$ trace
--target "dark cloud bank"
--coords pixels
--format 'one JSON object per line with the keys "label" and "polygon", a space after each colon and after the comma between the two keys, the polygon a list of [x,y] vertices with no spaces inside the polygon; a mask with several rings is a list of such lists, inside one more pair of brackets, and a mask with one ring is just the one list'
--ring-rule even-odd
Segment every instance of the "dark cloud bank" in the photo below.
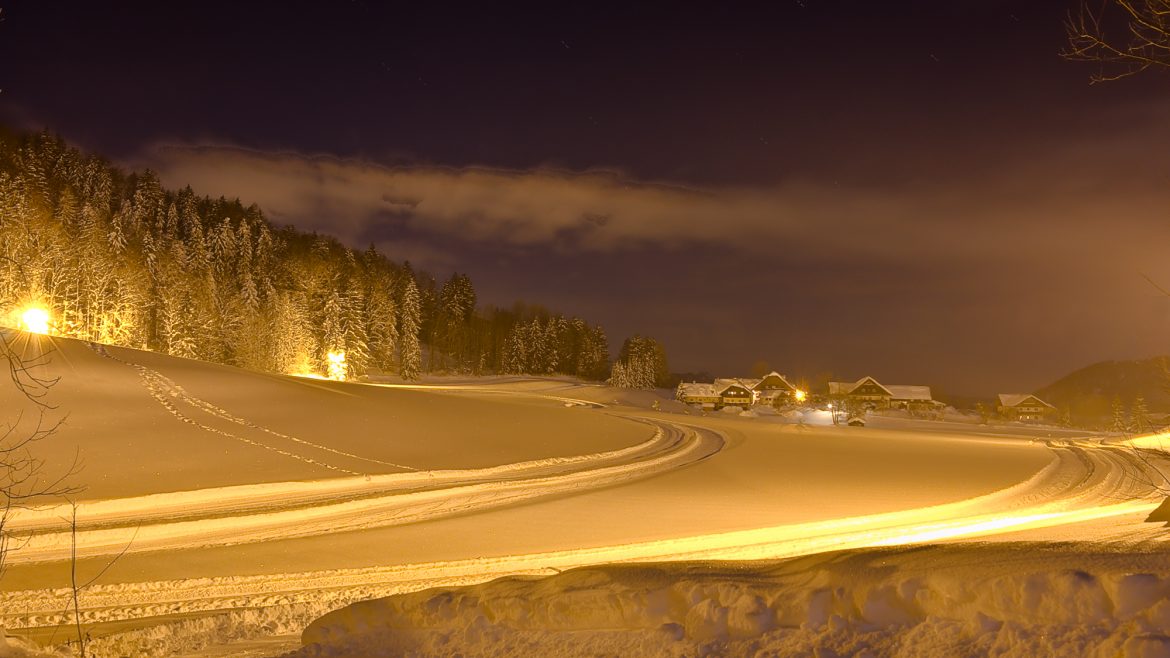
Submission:
{"label": "dark cloud bank", "polygon": [[156,169],[167,184],[258,203],[274,221],[335,235],[354,247],[374,243],[395,259],[409,259],[441,276],[454,269],[471,273],[484,301],[503,304],[522,298],[602,321],[616,338],[636,331],[653,334],[666,342],[674,369],[744,373],[757,358],[791,374],[855,377],[865,374],[974,394],[1034,388],[1076,367],[1101,359],[1139,357],[1166,351],[1168,305],[1141,276],[1170,282],[1166,258],[1170,171],[1165,150],[1149,147],[1170,142],[1159,107],[1131,110],[1108,125],[1122,126],[1083,137],[1010,145],[988,164],[962,175],[925,173],[894,183],[866,186],[822,180],[794,179],[747,187],[700,187],[631,179],[620,172],[381,166],[371,161],[203,144],[159,144],[139,154],[134,164]]}

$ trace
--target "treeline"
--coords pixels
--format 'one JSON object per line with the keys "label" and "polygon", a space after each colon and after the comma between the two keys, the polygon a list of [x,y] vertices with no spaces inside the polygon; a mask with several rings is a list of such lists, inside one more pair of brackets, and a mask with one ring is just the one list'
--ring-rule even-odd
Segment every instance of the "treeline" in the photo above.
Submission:
{"label": "treeline", "polygon": [[602,327],[524,303],[509,309],[478,306],[474,287],[468,276],[456,273],[441,284],[428,274],[391,261],[374,249],[355,251],[328,237],[270,225],[257,206],[197,195],[192,189],[166,190],[151,171],[126,174],[98,157],[81,153],[53,134],[17,135],[0,135],[0,314],[11,313],[30,303],[45,305],[52,313],[55,334],[273,372],[329,372],[330,354],[343,354],[346,377],[381,371],[414,380],[423,372],[565,374],[600,380],[610,375],[608,339]]}

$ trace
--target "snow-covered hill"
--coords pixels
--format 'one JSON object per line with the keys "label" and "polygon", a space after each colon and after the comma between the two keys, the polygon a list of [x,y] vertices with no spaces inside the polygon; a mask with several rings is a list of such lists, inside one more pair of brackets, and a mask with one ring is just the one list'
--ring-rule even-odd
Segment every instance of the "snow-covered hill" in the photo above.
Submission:
{"label": "snow-covered hill", "polygon": [[[692,414],[652,392],[633,393],[558,379],[447,380],[407,386],[294,379],[69,340],[30,337],[21,345],[27,355],[48,354],[44,375],[61,378],[49,394],[67,423],[38,447],[50,468],[65,469],[79,451],[85,468],[74,477],[89,487],[78,502],[78,578],[101,577],[81,593],[82,623],[98,655],[229,655],[290,649],[308,622],[353,603],[439,587],[477,586],[449,597],[490,601],[506,586],[478,585],[495,578],[617,563],[765,559],[1026,532],[1030,542],[1052,539],[1055,527],[1095,521],[1095,536],[1116,539],[1108,524],[1137,524],[1157,503],[1151,466],[1126,448],[1079,437],[1046,439],[1027,428],[987,428],[950,423],[861,428],[784,424],[782,418]],[[683,598],[665,608],[630,608],[630,623],[607,635],[592,627],[512,628],[506,603],[498,626],[483,627],[490,613],[460,607],[443,630],[413,628],[401,637],[425,655],[441,655],[466,629],[467,652],[506,650],[496,642],[562,642],[567,632],[586,639],[580,647],[639,649],[622,641],[657,642],[660,650],[692,655],[712,642],[730,655],[754,642],[719,625],[747,610],[737,597],[712,602],[710,593],[740,586],[706,567],[662,567],[647,581],[641,568],[609,566],[599,572],[619,587],[587,585],[578,575],[532,585],[532,619],[578,603],[584,619],[605,622],[621,597]],[[0,588],[0,624],[41,642],[60,643],[68,626],[72,541],[59,500],[11,515],[7,529],[18,534]],[[792,614],[825,620],[801,636],[826,651],[847,646],[823,633],[877,624],[841,599],[850,572],[832,572],[833,616],[774,603],[790,593],[813,596],[793,568],[764,564],[756,571],[777,625],[758,628],[760,637],[788,626]],[[383,620],[398,630],[421,619],[409,606],[435,607],[435,593],[377,603],[324,617],[308,637],[323,654],[385,641]],[[908,625],[933,632],[947,629],[923,624],[943,614],[965,616],[946,607],[911,610]],[[865,596],[903,586],[878,574],[857,582]],[[1032,560],[1040,587],[1062,587],[1061,575]],[[1119,578],[1116,564],[1086,562],[1095,578]],[[950,592],[958,581],[930,580],[920,591]],[[6,411],[23,403],[14,391],[0,389]],[[900,570],[913,571],[913,553],[881,553],[905,557]],[[877,655],[901,641],[869,642]],[[1011,588],[1034,582],[1017,570]],[[583,587],[598,599],[575,600]],[[1158,562],[1147,569],[1161,580]]]}

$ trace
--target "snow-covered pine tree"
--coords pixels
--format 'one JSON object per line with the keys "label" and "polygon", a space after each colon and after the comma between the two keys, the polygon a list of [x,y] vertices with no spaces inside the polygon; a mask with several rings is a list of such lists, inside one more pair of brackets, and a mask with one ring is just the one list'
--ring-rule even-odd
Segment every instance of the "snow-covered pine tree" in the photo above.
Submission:
{"label": "snow-covered pine tree", "polygon": [[1144,396],[1138,394],[1132,404],[1130,411],[1130,418],[1133,430],[1139,433],[1144,433],[1150,431],[1151,427],[1148,408]]}
{"label": "snow-covered pine tree", "polygon": [[636,335],[624,341],[617,362],[623,364],[623,372],[628,388],[651,388],[665,386],[669,383],[669,373],[664,350],[660,344],[652,338]]}
{"label": "snow-covered pine tree", "polygon": [[1115,432],[1128,432],[1129,426],[1126,418],[1124,406],[1119,395],[1115,395],[1112,404],[1111,410],[1112,416],[1110,429]]}
{"label": "snow-covered pine tree", "polygon": [[618,388],[632,388],[625,364],[620,361],[615,361],[612,366],[611,372],[606,384]]}
{"label": "snow-covered pine tree", "polygon": [[398,285],[399,306],[399,373],[404,379],[411,380],[417,379],[421,371],[422,359],[419,336],[421,327],[421,314],[419,292],[413,276],[408,272],[400,277]]}
{"label": "snow-covered pine tree", "polygon": [[344,340],[346,347],[346,361],[350,378],[366,374],[371,362],[368,337],[366,330],[366,321],[364,314],[366,304],[364,287],[355,266],[351,263],[351,274],[346,281],[342,299],[343,304]]}

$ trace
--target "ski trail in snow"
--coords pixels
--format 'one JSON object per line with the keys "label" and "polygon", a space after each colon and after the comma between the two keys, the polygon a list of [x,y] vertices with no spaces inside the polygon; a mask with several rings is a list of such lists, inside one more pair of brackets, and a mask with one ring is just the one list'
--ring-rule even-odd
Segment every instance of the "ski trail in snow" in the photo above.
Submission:
{"label": "ski trail in snow", "polygon": [[[1085,445],[1052,446],[1054,460],[1028,480],[996,492],[961,501],[922,508],[855,517],[593,547],[379,567],[257,576],[239,576],[96,586],[86,593],[87,623],[231,608],[253,608],[310,602],[327,590],[329,596],[355,600],[443,584],[480,582],[504,575],[538,573],[604,563],[692,560],[775,559],[843,549],[899,545],[994,535],[1026,529],[1037,529],[1145,513],[1158,505],[1145,478],[1133,478],[1134,469],[1145,474],[1147,466],[1131,452],[1113,446]],[[463,490],[458,498],[444,501],[442,493],[423,497],[412,507],[383,510],[385,523],[439,512],[474,511],[533,495],[554,482],[562,492],[597,480],[599,469],[567,474],[567,479],[539,478],[509,482],[489,482]],[[0,594],[0,623],[11,629],[62,623],[60,600],[69,590],[31,590]],[[322,519],[328,526],[346,524],[336,513],[326,513]],[[289,535],[279,533],[264,538],[283,538]]]}
{"label": "ski trail in snow", "polygon": [[103,344],[87,343],[90,348],[100,355],[133,368],[137,371],[148,393],[174,416],[183,422],[197,426],[204,430],[234,439],[312,464],[351,475],[360,475],[360,473],[250,439],[205,425],[188,417],[180,411],[168,400],[167,396],[181,401],[216,418],[318,450],[349,458],[410,471],[418,471],[416,468],[392,462],[366,457],[343,451],[279,432],[253,423],[209,402],[188,393],[183,387],[156,370],[114,356]]}
{"label": "ski trail in snow", "polygon": [[[1073,450],[1056,446],[1053,462],[1027,481],[997,492],[954,503],[867,516],[604,546],[365,568],[96,585],[86,592],[83,623],[90,624],[181,614],[207,614],[224,610],[265,610],[274,626],[301,606],[323,611],[355,601],[434,587],[484,582],[503,576],[548,573],[576,567],[601,564],[699,560],[777,559],[827,551],[928,542],[954,538],[989,536],[1026,527],[1039,528],[1132,515],[1157,505],[1144,497],[1117,503],[1114,496],[1149,493],[1122,472],[1120,466],[1135,458],[1120,449],[1078,447],[1089,457],[1085,461]],[[52,626],[70,622],[60,608],[70,589],[16,591],[0,594],[0,623],[9,629]]]}
{"label": "ski trail in snow", "polygon": [[437,471],[225,488],[211,492],[184,492],[81,504],[77,510],[78,530],[75,534],[60,521],[62,509],[49,508],[15,511],[5,530],[20,538],[20,548],[7,555],[8,564],[66,560],[75,547],[78,557],[118,554],[132,541],[128,552],[193,548],[279,540],[418,522],[456,514],[469,513],[555,495],[564,495],[641,479],[701,461],[721,450],[724,440],[713,433],[675,425],[650,423],[657,428],[652,439],[628,448],[572,458],[555,458],[475,470]]}
{"label": "ski trail in snow", "polygon": [[516,391],[489,387],[460,384],[443,384],[389,383],[373,381],[371,382],[358,382],[363,385],[395,389],[444,392],[488,394],[504,396],[537,397],[563,402],[567,406],[579,406],[600,409],[606,408],[607,404],[588,400],[557,395],[552,395],[540,389],[529,391],[518,390]]}

